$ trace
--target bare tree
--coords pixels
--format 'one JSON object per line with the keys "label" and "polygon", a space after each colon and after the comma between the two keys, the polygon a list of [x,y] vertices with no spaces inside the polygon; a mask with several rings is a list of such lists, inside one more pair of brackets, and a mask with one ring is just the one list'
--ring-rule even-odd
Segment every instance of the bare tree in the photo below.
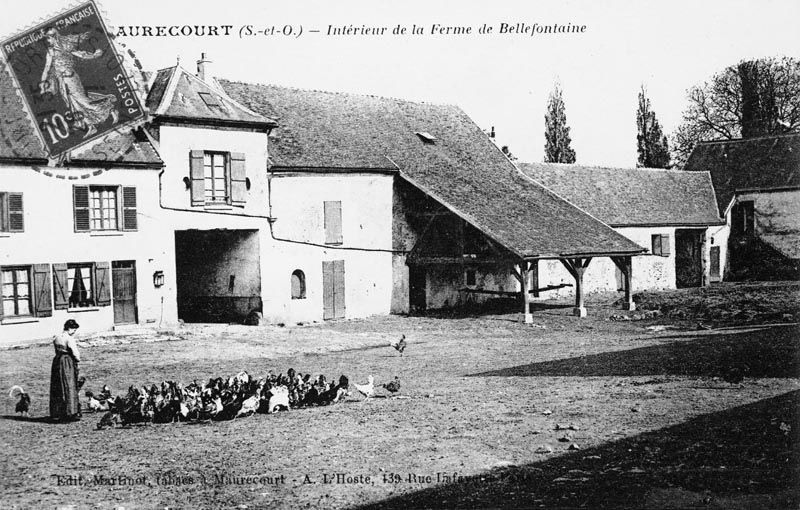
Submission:
{"label": "bare tree", "polygon": [[684,112],[682,122],[673,134],[671,142],[673,162],[682,168],[698,141],[732,139],[783,133],[800,129],[800,60],[788,57],[744,61],[726,68],[712,77],[710,81],[691,88],[688,92],[689,105]]}

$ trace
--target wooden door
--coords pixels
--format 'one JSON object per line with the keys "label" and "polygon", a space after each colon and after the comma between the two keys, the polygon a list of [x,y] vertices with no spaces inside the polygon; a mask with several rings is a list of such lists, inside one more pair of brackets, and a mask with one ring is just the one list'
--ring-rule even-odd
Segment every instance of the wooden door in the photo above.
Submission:
{"label": "wooden door", "polygon": [[114,319],[114,324],[132,324],[137,322],[136,311],[136,280],[135,261],[114,261],[112,264],[112,275]]}
{"label": "wooden door", "polygon": [[720,246],[712,246],[710,249],[710,277],[712,281],[719,281],[721,274]]}
{"label": "wooden door", "polygon": [[345,281],[344,260],[337,260],[335,261],[323,261],[323,319],[336,319],[345,317]]}

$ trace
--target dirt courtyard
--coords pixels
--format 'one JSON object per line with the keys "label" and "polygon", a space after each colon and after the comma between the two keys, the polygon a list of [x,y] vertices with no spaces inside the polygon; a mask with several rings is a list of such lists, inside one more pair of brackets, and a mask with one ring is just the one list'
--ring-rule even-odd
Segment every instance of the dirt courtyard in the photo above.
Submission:
{"label": "dirt courtyard", "polygon": [[[255,376],[290,369],[363,383],[371,373],[379,383],[400,376],[402,398],[363,398],[355,392],[343,403],[221,422],[152,424],[96,431],[99,414],[85,414],[81,422],[57,425],[46,421],[52,346],[40,346],[0,351],[0,388],[4,388],[0,424],[0,508],[8,508],[586,508],[798,508],[800,472],[798,406],[800,395],[800,331],[796,324],[797,284],[714,291],[701,290],[643,297],[642,308],[666,310],[657,317],[622,316],[610,303],[595,304],[586,320],[570,316],[570,307],[555,303],[538,306],[533,326],[518,323],[514,314],[450,317],[387,317],[291,327],[193,326],[155,337],[107,340],[97,336],[83,346],[81,370],[92,390],[108,384],[115,394],[124,394],[129,385],[153,384],[168,379],[190,382],[247,371]],[[33,399],[30,419],[18,419],[7,391],[12,384],[21,384]],[[720,378],[732,367],[746,367],[745,380],[735,385]],[[403,357],[386,344],[403,333],[410,343]],[[779,304],[763,304],[774,296],[786,296]]]}

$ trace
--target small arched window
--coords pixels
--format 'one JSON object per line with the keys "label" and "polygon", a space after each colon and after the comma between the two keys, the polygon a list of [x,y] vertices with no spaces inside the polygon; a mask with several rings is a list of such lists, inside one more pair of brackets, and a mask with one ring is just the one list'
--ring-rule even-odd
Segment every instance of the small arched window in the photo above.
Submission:
{"label": "small arched window", "polygon": [[291,276],[291,299],[306,299],[306,285],[304,272],[298,269],[293,272]]}

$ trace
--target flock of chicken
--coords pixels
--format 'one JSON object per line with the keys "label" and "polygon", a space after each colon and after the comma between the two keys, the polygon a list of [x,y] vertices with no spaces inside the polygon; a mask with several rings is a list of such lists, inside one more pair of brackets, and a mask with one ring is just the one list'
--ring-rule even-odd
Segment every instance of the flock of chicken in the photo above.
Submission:
{"label": "flock of chicken", "polygon": [[[271,413],[297,408],[334,404],[340,402],[350,394],[350,382],[345,375],[340,376],[337,383],[327,381],[323,374],[312,380],[311,374],[296,373],[294,369],[289,369],[286,374],[275,375],[270,372],[266,377],[255,379],[245,371],[227,379],[210,379],[205,385],[195,381],[186,386],[174,381],[164,381],[159,385],[137,387],[131,386],[125,396],[113,396],[107,385],[97,394],[87,390],[88,406],[93,411],[106,411],[97,425],[98,429],[136,423],[167,423],[182,421],[230,420],[258,413]],[[370,375],[366,384],[353,384],[354,389],[366,398],[375,396],[374,378]],[[378,386],[393,395],[400,391],[400,380],[396,377],[391,381]]]}

